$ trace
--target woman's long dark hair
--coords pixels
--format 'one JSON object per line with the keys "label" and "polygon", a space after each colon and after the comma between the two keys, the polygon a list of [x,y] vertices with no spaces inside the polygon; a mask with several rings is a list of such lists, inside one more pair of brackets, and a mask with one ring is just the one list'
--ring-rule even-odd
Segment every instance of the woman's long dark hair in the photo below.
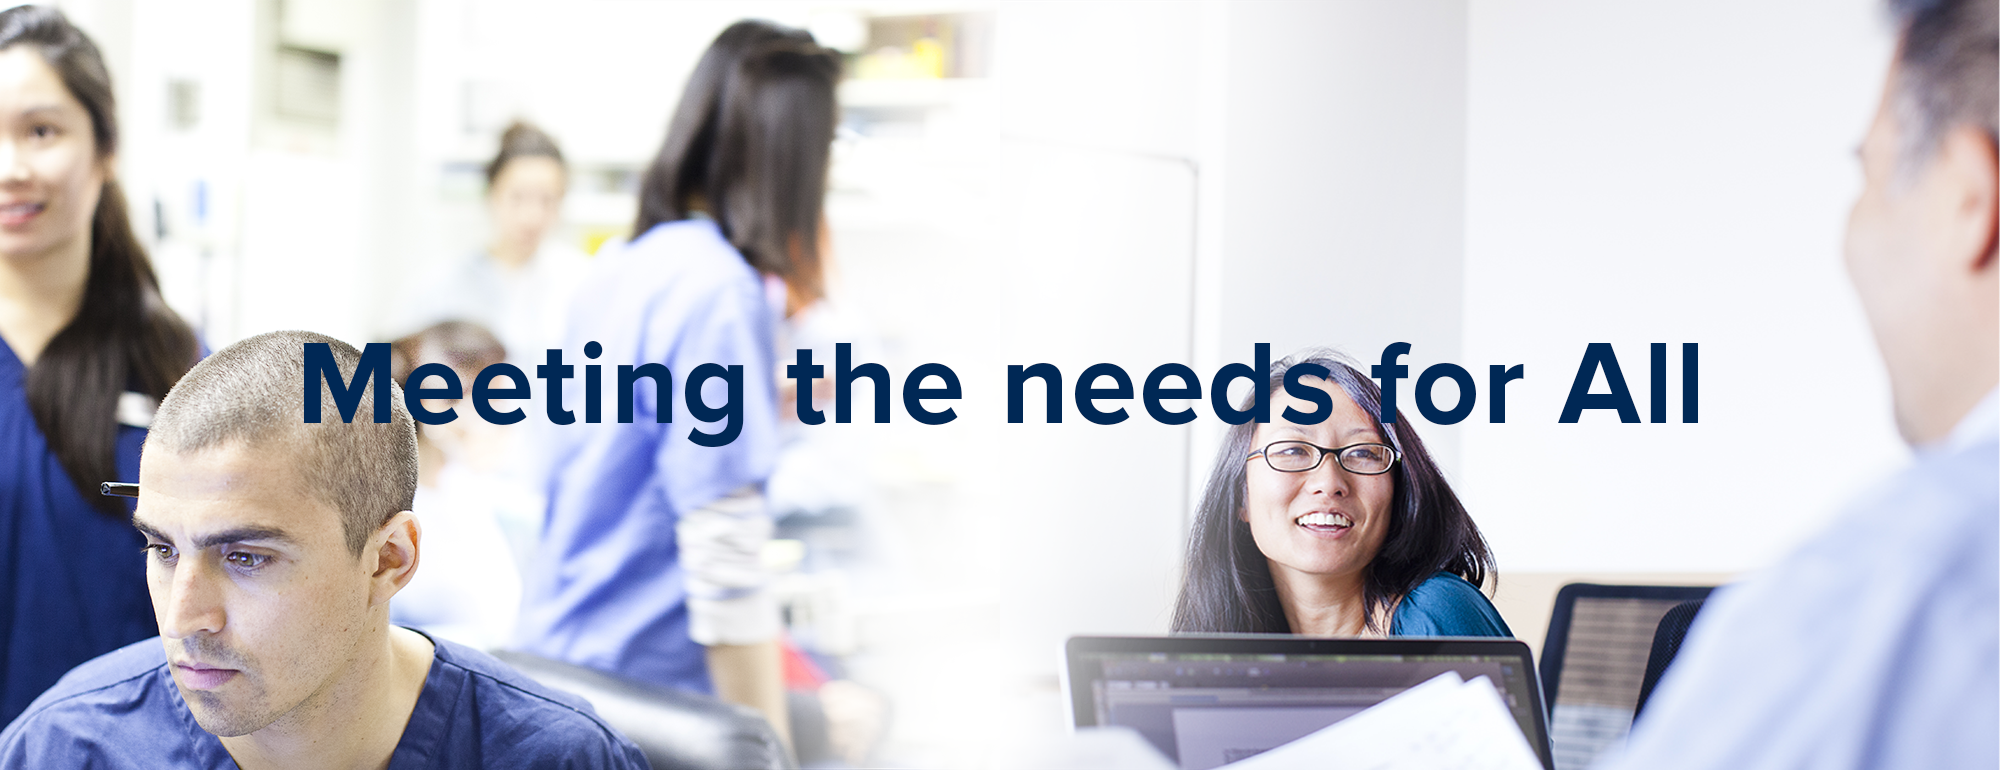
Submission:
{"label": "woman's long dark hair", "polygon": [[[1345,357],[1328,349],[1306,349],[1273,365],[1266,392],[1277,393],[1289,368],[1308,363],[1323,366],[1346,394],[1370,416],[1378,430],[1403,456],[1393,472],[1395,488],[1388,531],[1363,580],[1366,628],[1379,632],[1378,615],[1438,572],[1456,574],[1478,587],[1493,570],[1493,560],[1487,543],[1401,411],[1392,427],[1381,424],[1380,389]],[[1180,591],[1172,621],[1173,632],[1291,633],[1266,560],[1238,513],[1247,505],[1247,461],[1257,423],[1247,422],[1228,430],[1197,511]]]}
{"label": "woman's long dark hair", "polygon": [[690,78],[661,149],[641,181],[639,212],[632,231],[635,239],[660,223],[686,219],[701,205],[736,249],[759,271],[783,277],[799,297],[808,300],[823,296],[819,236],[831,144],[837,120],[836,87],[841,70],[839,55],[816,44],[809,33],[761,21],[740,21],[722,31],[704,54]]}
{"label": "woman's long dark hair", "polygon": [[[26,391],[30,409],[49,447],[85,499],[107,514],[122,516],[127,512],[117,501],[97,494],[98,483],[116,478],[117,407],[121,393],[132,389],[159,401],[199,357],[198,343],[189,327],[163,302],[148,254],[134,235],[120,186],[107,175],[91,223],[88,277],[77,315],[51,339],[27,375]],[[118,131],[111,79],[97,47],[58,10],[37,6],[19,6],[0,13],[0,51],[22,44],[34,47],[90,115],[99,162],[107,161],[117,149]]]}

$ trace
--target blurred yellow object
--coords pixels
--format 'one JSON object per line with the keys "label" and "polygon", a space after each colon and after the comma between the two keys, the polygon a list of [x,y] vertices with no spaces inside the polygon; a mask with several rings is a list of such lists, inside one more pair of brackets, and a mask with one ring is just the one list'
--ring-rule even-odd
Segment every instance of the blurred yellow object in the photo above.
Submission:
{"label": "blurred yellow object", "polygon": [[894,46],[884,46],[858,58],[855,74],[856,78],[868,80],[905,80],[918,79],[931,80],[942,79],[945,74],[945,49],[935,38],[925,37],[913,41],[908,50]]}
{"label": "blurred yellow object", "polygon": [[622,238],[625,234],[625,228],[619,227],[599,226],[584,228],[581,234],[582,249],[585,253],[594,256],[609,241],[615,238]]}
{"label": "blurred yellow object", "polygon": [[910,56],[912,68],[915,73],[914,77],[933,79],[940,79],[944,77],[945,61],[943,46],[934,38],[926,37],[913,42]]}

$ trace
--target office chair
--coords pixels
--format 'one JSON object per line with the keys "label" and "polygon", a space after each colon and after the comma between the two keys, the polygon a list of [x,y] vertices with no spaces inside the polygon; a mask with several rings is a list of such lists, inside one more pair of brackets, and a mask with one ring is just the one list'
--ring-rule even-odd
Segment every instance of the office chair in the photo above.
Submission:
{"label": "office chair", "polygon": [[1667,668],[1676,656],[1689,629],[1704,600],[1690,600],[1675,606],[1664,615],[1659,624],[1654,637],[1634,714],[1635,722]]}
{"label": "office chair", "polygon": [[1542,651],[1540,671],[1545,701],[1550,705],[1549,724],[1556,770],[1581,770],[1588,767],[1600,752],[1628,734],[1642,690],[1651,648],[1663,616],[1678,604],[1707,597],[1712,587],[1569,584],[1559,591]]}
{"label": "office chair", "polygon": [[499,651],[493,655],[544,686],[569,692],[589,701],[600,717],[638,746],[654,770],[788,770],[794,766],[789,755],[767,722],[756,711],[697,694],[633,681],[610,674],[517,651]]}

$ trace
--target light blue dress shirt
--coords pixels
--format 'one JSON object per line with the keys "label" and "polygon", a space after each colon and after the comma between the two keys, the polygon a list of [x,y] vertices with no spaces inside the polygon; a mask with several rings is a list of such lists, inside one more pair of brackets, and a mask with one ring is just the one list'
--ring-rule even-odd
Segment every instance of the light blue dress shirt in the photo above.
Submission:
{"label": "light blue dress shirt", "polygon": [[2000,767],[2000,493],[1999,413],[1991,393],[1942,443],[1919,449],[1915,463],[1851,506],[1828,529],[1767,571],[1719,591],[1702,609],[1684,647],[1635,726],[1624,752],[1597,766],[1606,770],[1716,770]]}
{"label": "light blue dress shirt", "polygon": [[[777,452],[774,317],[765,298],[762,278],[707,220],[685,220],[660,224],[618,251],[598,257],[600,264],[578,289],[565,336],[565,361],[576,367],[576,378],[566,381],[563,406],[575,412],[576,423],[546,429],[548,515],[536,550],[523,565],[523,601],[516,641],[525,651],[653,683],[711,693],[703,648],[689,637],[686,570],[675,531],[681,516],[748,485],[760,485],[771,475]],[[723,422],[701,423],[690,414],[684,384],[700,364],[742,366],[740,435],[724,446],[704,447],[689,439],[690,430],[721,434]],[[662,403],[649,379],[636,383],[633,423],[617,423],[617,365],[664,364],[673,375],[671,423],[656,423]],[[604,390],[602,423],[586,424],[580,383],[589,364],[601,365]],[[705,404],[725,404],[727,386],[718,378],[704,385]],[[590,340],[603,345],[600,359],[586,359],[582,351]]]}

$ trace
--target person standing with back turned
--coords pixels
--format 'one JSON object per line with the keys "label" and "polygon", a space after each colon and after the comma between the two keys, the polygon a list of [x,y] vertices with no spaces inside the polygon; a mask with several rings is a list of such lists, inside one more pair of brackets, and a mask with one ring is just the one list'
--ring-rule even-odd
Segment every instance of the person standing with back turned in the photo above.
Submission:
{"label": "person standing with back turned", "polygon": [[2000,197],[1995,124],[2000,121],[2000,32],[1995,0],[1890,0],[1901,37],[1876,116],[1859,150],[1866,182],[1847,223],[1846,262],[1888,369],[1899,431],[1916,450],[1916,461],[1855,503],[1828,530],[1773,567],[1719,593],[1703,608],[1684,647],[1635,726],[1623,753],[1598,766],[1617,770],[1979,768],[2000,767],[2000,460],[1996,383],[2000,381],[2000,267],[1996,267]]}
{"label": "person standing with back turned", "polygon": [[[707,693],[760,710],[782,738],[788,738],[775,603],[765,591],[760,552],[773,527],[761,497],[778,451],[774,332],[779,313],[766,282],[781,281],[784,306],[801,307],[820,296],[822,208],[837,110],[838,57],[803,32],[747,20],[724,30],[699,61],[657,160],[645,176],[634,240],[600,262],[580,288],[568,322],[565,349],[609,370],[621,363],[656,375],[636,382],[621,415],[578,416],[549,430],[548,512],[537,556],[528,560],[518,640],[529,652],[660,685]],[[699,401],[711,409],[728,403],[726,419],[698,407],[684,387],[702,375],[735,372],[704,380]],[[573,390],[563,403],[584,403]]]}

